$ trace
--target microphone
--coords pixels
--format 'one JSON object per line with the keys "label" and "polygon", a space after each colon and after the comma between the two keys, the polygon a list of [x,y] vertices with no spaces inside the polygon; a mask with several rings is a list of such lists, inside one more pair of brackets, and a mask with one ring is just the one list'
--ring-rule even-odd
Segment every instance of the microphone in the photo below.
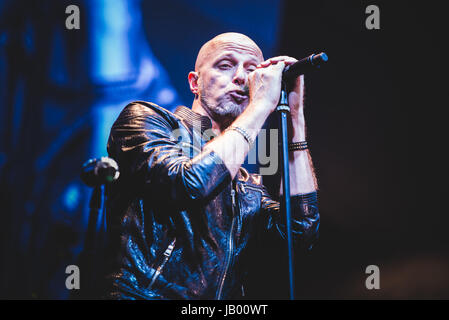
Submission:
{"label": "microphone", "polygon": [[111,158],[106,157],[102,157],[99,159],[90,159],[84,163],[82,167],[82,171],[80,176],[84,183],[89,186],[93,187],[100,186],[105,184],[110,183],[118,179],[120,174],[117,162]]}
{"label": "microphone", "polygon": [[319,68],[320,64],[328,60],[328,56],[323,51],[319,54],[313,54],[296,62],[295,63],[284,68],[282,77],[282,81],[287,83],[291,83],[299,76],[303,74],[313,70]]}

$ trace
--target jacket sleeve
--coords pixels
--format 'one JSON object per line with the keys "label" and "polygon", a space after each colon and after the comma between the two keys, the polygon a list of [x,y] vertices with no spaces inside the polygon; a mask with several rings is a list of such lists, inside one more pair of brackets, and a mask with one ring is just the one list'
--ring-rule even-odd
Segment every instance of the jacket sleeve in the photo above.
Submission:
{"label": "jacket sleeve", "polygon": [[[108,154],[118,162],[123,179],[128,181],[130,185],[144,187],[145,192],[149,192],[158,197],[168,198],[175,206],[184,207],[190,202],[204,200],[217,194],[224,185],[230,181],[230,173],[220,158],[213,152],[201,152],[192,158],[184,151],[186,142],[178,141],[173,132],[178,126],[178,122],[160,110],[148,107],[138,103],[130,103],[122,112],[112,127],[108,143]],[[193,146],[189,145],[187,149],[192,150]]]}
{"label": "jacket sleeve", "polygon": [[[310,250],[318,238],[319,234],[320,215],[318,209],[317,192],[315,192],[299,195],[291,196],[292,235],[294,240],[294,244],[306,249]],[[280,209],[280,203],[272,199],[264,187],[264,192],[262,195],[262,209],[267,216],[267,220],[266,228],[270,231],[274,231],[284,239],[287,239],[286,230],[285,215]]]}

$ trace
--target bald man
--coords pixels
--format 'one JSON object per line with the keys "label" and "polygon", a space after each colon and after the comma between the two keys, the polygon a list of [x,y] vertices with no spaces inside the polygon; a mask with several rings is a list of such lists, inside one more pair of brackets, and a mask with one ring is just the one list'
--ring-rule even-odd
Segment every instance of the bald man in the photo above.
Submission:
{"label": "bald man", "polygon": [[[120,179],[108,191],[109,260],[107,297],[121,299],[236,299],[244,296],[246,275],[256,266],[250,265],[255,249],[262,238],[276,237],[285,238],[285,222],[278,203],[269,195],[260,175],[250,174],[241,167],[253,143],[267,118],[276,108],[280,95],[282,72],[285,66],[293,63],[297,60],[283,55],[265,60],[259,47],[247,36],[236,33],[224,33],[207,42],[199,51],[194,70],[187,75],[190,89],[194,96],[192,108],[181,106],[173,113],[149,102],[137,101],[126,106],[112,127],[108,143],[108,154],[118,162],[121,173]],[[289,158],[293,228],[295,247],[310,249],[318,235],[319,219],[316,190],[317,186],[310,155],[307,149],[303,108],[303,79],[299,78],[288,99],[291,109],[290,131],[291,149]],[[263,257],[270,260],[270,252],[266,252]]]}

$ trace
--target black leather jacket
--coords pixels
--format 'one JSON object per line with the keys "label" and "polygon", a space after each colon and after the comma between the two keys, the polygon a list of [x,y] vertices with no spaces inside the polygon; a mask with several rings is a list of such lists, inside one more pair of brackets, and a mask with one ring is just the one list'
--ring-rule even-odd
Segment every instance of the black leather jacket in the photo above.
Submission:
{"label": "black leather jacket", "polygon": [[[202,132],[212,126],[209,118],[200,115],[185,107],[179,107],[172,113],[154,104],[139,101],[127,105],[112,127],[108,143],[108,154],[118,162],[121,173],[120,179],[108,191],[108,222],[112,252],[111,271],[108,276],[109,285],[107,297],[123,299],[227,299],[240,297],[243,279],[248,267],[245,260],[252,246],[256,246],[259,238],[274,231],[284,238],[285,225],[279,211],[279,203],[271,199],[261,181],[261,177],[241,169],[233,182],[228,170],[214,152],[200,152],[200,147],[206,143],[199,132],[194,133],[194,124],[200,124]],[[292,197],[292,209],[294,238],[309,249],[318,236],[319,219],[316,192]]]}

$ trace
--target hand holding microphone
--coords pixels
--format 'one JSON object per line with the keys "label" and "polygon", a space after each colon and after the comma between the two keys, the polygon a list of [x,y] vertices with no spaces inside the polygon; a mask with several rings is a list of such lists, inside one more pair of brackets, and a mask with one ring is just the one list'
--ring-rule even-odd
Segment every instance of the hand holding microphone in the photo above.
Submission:
{"label": "hand holding microphone", "polygon": [[[279,85],[275,85],[268,83],[266,87],[270,87],[272,95],[276,100],[276,104],[279,98],[281,81],[286,85],[287,91],[289,91],[289,104],[291,107],[292,111],[299,109],[302,105],[304,84],[302,76],[299,80],[299,77],[304,74],[319,68],[322,63],[326,62],[328,58],[326,54],[323,52],[319,54],[313,54],[300,60],[287,56],[279,56],[268,59],[257,66],[256,73],[263,73],[260,69],[271,68],[277,65],[279,62],[283,62],[283,66],[281,66],[276,70],[272,70],[277,73]],[[253,75],[251,80],[253,80],[258,77]],[[250,91],[258,88],[253,86]],[[253,97],[255,92],[250,92]]]}

